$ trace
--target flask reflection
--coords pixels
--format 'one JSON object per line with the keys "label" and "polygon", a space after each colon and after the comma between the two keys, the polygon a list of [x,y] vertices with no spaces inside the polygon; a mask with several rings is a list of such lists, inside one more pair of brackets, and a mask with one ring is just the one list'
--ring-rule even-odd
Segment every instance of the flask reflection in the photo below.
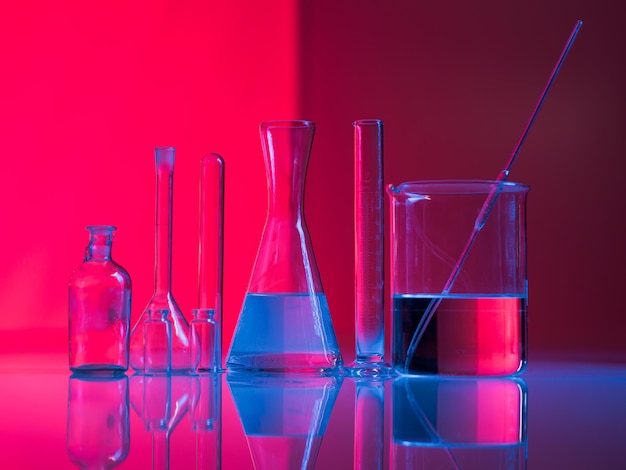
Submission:
{"label": "flask reflection", "polygon": [[301,376],[296,374],[258,375],[241,373],[237,374],[230,373],[226,378],[246,436],[254,465],[256,470],[305,469],[313,469],[331,413],[342,383],[342,378],[333,376],[320,377],[314,376]]}

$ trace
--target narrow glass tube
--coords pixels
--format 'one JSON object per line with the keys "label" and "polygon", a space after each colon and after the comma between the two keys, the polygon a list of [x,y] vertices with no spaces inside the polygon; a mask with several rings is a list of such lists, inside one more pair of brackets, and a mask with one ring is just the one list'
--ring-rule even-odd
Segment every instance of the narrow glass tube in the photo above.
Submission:
{"label": "narrow glass tube", "polygon": [[348,372],[354,375],[384,375],[393,373],[392,369],[384,363],[385,345],[383,291],[383,231],[383,121],[374,119],[354,121],[355,197],[355,311],[356,357]]}
{"label": "narrow glass tube", "polygon": [[171,323],[169,319],[169,310],[165,309],[159,309],[157,310],[148,310],[146,322],[144,324],[144,373],[147,375],[170,372],[172,368],[172,333]]}
{"label": "narrow glass tube", "polygon": [[218,324],[215,320],[215,310],[206,308],[200,308],[192,311],[194,317],[191,323],[191,352],[192,370],[197,373],[204,372],[215,371],[219,369],[219,351]]}
{"label": "narrow glass tube", "polygon": [[[222,369],[221,332],[223,276],[224,192],[224,162],[221,156],[215,153],[210,153],[201,158],[200,195],[199,246],[198,289],[198,317],[194,312],[194,317],[198,319],[196,326],[197,331],[201,336],[197,339],[192,331],[191,341],[203,349],[198,355],[198,351],[192,353],[192,361],[198,356],[197,367],[197,371],[216,371]],[[215,332],[208,332],[209,328]]]}

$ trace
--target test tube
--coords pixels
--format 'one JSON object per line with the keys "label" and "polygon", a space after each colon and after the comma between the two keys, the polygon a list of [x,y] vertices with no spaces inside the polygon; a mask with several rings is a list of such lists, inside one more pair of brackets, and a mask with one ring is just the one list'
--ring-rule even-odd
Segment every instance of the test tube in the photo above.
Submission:
{"label": "test tube", "polygon": [[144,324],[144,371],[145,375],[151,375],[171,372],[172,358],[172,329],[168,309],[149,309],[147,312],[147,318]]}
{"label": "test tube", "polygon": [[196,321],[195,327],[197,336],[191,340],[196,343],[197,352],[192,352],[192,362],[197,356],[195,372],[218,371],[222,369],[222,353],[221,348],[222,330],[223,250],[224,188],[224,159],[216,153],[210,153],[201,158],[200,183],[199,228],[198,307],[194,313]]}
{"label": "test tube", "polygon": [[363,119],[354,122],[355,194],[355,206],[355,309],[356,359],[348,369],[352,375],[391,375],[394,371],[384,362],[385,344],[384,338],[383,273],[383,235],[384,231],[383,214],[383,121],[375,119]]}

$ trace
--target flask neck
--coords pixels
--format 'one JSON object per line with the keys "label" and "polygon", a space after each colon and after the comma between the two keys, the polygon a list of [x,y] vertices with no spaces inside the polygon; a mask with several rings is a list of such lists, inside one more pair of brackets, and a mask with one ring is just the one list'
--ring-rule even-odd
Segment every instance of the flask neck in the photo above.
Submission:
{"label": "flask neck", "polygon": [[111,258],[111,254],[112,240],[115,228],[112,226],[90,226],[86,228],[90,233],[90,240],[85,255],[85,261],[97,259],[102,260],[106,260]]}
{"label": "flask neck", "polygon": [[155,242],[155,293],[160,294],[170,293],[171,289],[172,221],[173,189],[174,148],[156,148],[155,152],[156,172],[156,219]]}
{"label": "flask neck", "polygon": [[306,171],[315,128],[313,123],[305,121],[295,121],[293,122],[269,122],[262,124],[260,131],[265,160],[269,194],[269,204],[268,213],[269,217],[289,217],[295,222],[303,218],[302,211]]}

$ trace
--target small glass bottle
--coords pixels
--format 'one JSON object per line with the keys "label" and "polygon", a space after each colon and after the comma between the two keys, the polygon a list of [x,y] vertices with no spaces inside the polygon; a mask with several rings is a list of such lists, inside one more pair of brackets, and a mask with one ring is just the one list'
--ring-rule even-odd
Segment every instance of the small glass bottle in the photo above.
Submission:
{"label": "small glass bottle", "polygon": [[219,363],[221,357],[220,344],[218,333],[220,330],[219,323],[220,319],[216,317],[215,310],[206,308],[193,309],[192,312],[194,317],[191,323],[190,339],[191,343],[191,370],[197,373],[204,372],[218,372],[220,368]]}
{"label": "small glass bottle", "polygon": [[148,375],[171,372],[172,366],[172,328],[168,309],[149,309],[147,312],[147,317],[143,326],[144,348],[144,373]]}
{"label": "small glass bottle", "polygon": [[69,283],[69,367],[74,372],[95,371],[114,371],[122,372],[128,370],[131,297],[131,280],[126,270],[114,261],[111,257],[112,238],[116,227],[105,225],[87,226],[90,238],[85,254],[84,262],[72,273]]}

